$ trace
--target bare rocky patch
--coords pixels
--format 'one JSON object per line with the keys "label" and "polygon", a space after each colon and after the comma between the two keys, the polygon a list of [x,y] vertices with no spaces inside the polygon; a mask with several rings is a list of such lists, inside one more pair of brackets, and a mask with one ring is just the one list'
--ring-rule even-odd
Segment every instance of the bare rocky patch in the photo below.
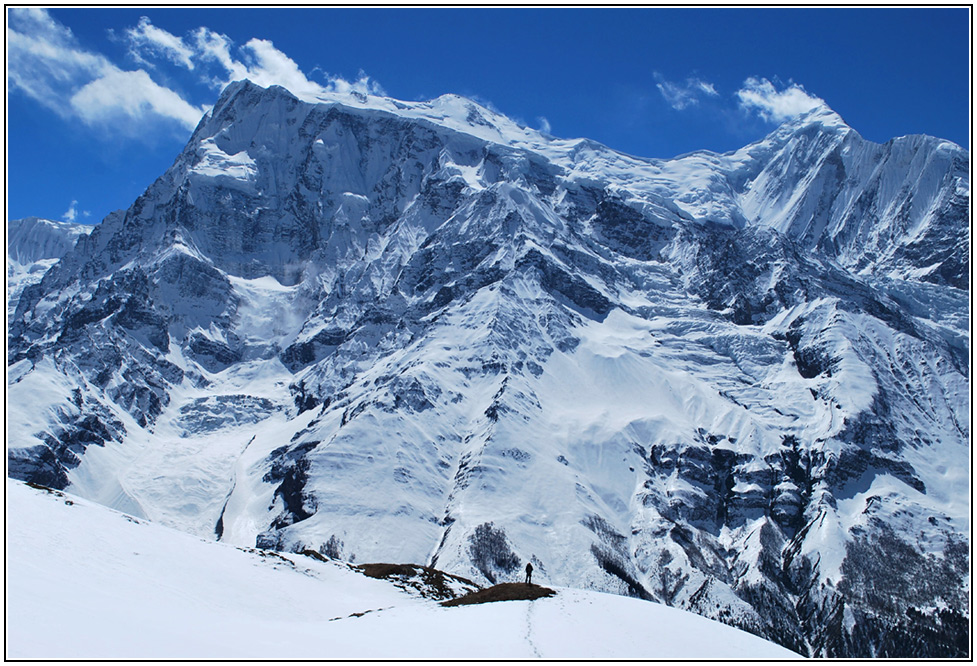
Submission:
{"label": "bare rocky patch", "polygon": [[399,588],[413,594],[417,594],[424,598],[439,600],[451,600],[468,595],[480,589],[478,585],[471,580],[422,565],[407,564],[370,563],[357,565],[352,568],[370,577],[390,581]]}
{"label": "bare rocky patch", "polygon": [[537,585],[522,583],[504,583],[476,591],[461,597],[442,602],[441,606],[452,606],[469,605],[502,601],[529,600],[555,596],[556,592],[552,589]]}

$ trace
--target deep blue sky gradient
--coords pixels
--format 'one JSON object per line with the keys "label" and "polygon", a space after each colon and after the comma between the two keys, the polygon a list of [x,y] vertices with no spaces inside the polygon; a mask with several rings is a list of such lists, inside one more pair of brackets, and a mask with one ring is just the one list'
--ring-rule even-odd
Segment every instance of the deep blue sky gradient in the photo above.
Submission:
{"label": "deep blue sky gradient", "polygon": [[[792,82],[824,100],[867,139],[880,142],[905,134],[922,133],[947,138],[969,149],[970,115],[970,9],[873,8],[749,9],[736,8],[518,9],[192,9],[182,8],[92,9],[54,8],[49,14],[72,31],[83,48],[102,54],[123,69],[137,69],[119,35],[147,15],[156,26],[181,37],[203,25],[242,45],[252,38],[267,39],[296,62],[310,79],[322,81],[323,72],[353,80],[362,70],[395,98],[418,101],[450,92],[470,96],[536,128],[544,117],[557,137],[589,137],[624,152],[649,157],[668,157],[698,149],[727,152],[762,137],[776,126],[738,108],[735,93],[748,77],[764,77],[782,88]],[[113,209],[126,207],[171,164],[190,134],[150,125],[137,137],[119,135],[60,116],[7,86],[8,220],[34,214],[59,220],[74,199],[94,223]],[[712,83],[719,94],[679,111],[668,105],[656,86],[660,80],[683,82],[692,76]],[[178,90],[194,105],[212,104],[218,93],[185,72],[161,67],[150,72],[156,82]]]}

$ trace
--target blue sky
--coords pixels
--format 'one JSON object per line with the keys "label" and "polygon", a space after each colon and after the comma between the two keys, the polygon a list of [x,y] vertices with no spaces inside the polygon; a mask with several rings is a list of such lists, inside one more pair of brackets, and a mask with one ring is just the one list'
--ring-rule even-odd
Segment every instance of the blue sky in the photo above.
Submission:
{"label": "blue sky", "polygon": [[466,9],[390,8],[247,9],[157,8],[7,8],[7,219],[31,216],[95,223],[112,210],[126,207],[173,162],[196,122],[226,83],[245,74],[263,84],[364,87],[401,99],[418,101],[450,92],[469,96],[527,124],[564,138],[589,137],[624,152],[649,157],[668,157],[702,148],[724,153],[760,138],[789,116],[822,99],[867,139],[879,142],[910,133],[933,134],[970,148],[970,12],[968,8],[782,8]]}

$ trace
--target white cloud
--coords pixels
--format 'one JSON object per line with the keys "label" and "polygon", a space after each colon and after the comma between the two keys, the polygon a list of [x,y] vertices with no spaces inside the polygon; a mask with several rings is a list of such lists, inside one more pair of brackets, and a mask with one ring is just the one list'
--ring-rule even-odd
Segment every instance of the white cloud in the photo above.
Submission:
{"label": "white cloud", "polygon": [[76,117],[89,124],[103,124],[116,132],[130,131],[137,134],[142,130],[136,124],[106,125],[121,118],[141,121],[172,120],[187,129],[192,129],[205,111],[203,107],[194,107],[177,93],[154,82],[144,70],[124,71],[100,54],[90,52],[82,47],[69,29],[57,22],[42,8],[12,8],[8,15],[8,79],[13,89],[18,90],[65,118]]}
{"label": "white cloud", "polygon": [[368,95],[386,95],[386,93],[380,84],[372,79],[361,70],[356,80],[351,82],[338,76],[327,76],[327,84],[325,87],[326,92],[341,93],[354,93]]}
{"label": "white cloud", "polygon": [[62,220],[69,223],[73,223],[76,220],[78,213],[76,209],[77,204],[77,200],[72,200],[68,210],[62,214]]}
{"label": "white cloud", "polygon": [[663,81],[656,84],[659,90],[666,101],[673,108],[677,110],[683,110],[689,106],[699,102],[694,95],[687,90],[667,81]]}
{"label": "white cloud", "polygon": [[249,63],[245,74],[252,82],[264,87],[272,85],[279,85],[298,95],[310,94],[314,95],[323,92],[323,87],[309,80],[302,72],[294,61],[285,54],[274,47],[271,41],[256,38],[249,40],[241,49]]}
{"label": "white cloud", "polygon": [[181,38],[153,25],[146,16],[140,18],[137,26],[126,30],[125,34],[130,46],[130,52],[138,61],[145,62],[140,52],[146,51],[163,56],[172,62],[189,70],[194,70],[193,49],[186,45]]}
{"label": "white cloud", "polygon": [[537,120],[539,124],[539,130],[546,134],[551,134],[551,125],[547,118],[543,116],[538,116]]}
{"label": "white cloud", "polygon": [[314,96],[330,93],[348,94],[353,93],[377,95],[384,95],[384,90],[361,71],[357,79],[352,82],[338,76],[328,76],[325,86],[310,80],[293,60],[268,40],[253,38],[240,48],[241,60],[232,58],[229,39],[202,27],[198,32],[198,43],[205,46],[200,56],[217,61],[226,71],[225,79],[217,81],[221,87],[232,81],[246,78],[263,87],[279,85],[299,96],[307,95]]}
{"label": "white cloud", "polygon": [[[227,37],[204,27],[201,27],[191,33],[193,41],[193,46],[196,56],[205,61],[213,61],[219,64],[225,72],[230,73],[230,80],[245,78],[247,73],[247,68],[233,59],[230,52],[231,42]],[[211,83],[219,88],[226,84],[226,77],[211,79]]]}
{"label": "white cloud", "polygon": [[200,120],[203,110],[188,103],[174,91],[156,84],[144,70],[124,71],[114,69],[86,84],[71,96],[69,103],[79,117],[90,125],[104,122],[131,121],[136,125],[153,116],[173,119],[191,130]]}
{"label": "white cloud", "polygon": [[754,111],[763,119],[770,122],[779,123],[817,108],[827,106],[823,100],[808,93],[801,85],[791,82],[789,86],[778,91],[772,82],[764,78],[750,77],[744,83],[742,88],[735,93],[739,100],[740,106],[747,111]]}
{"label": "white cloud", "polygon": [[164,56],[172,60],[178,56],[188,69],[207,70],[203,81],[220,90],[232,81],[246,79],[264,87],[279,85],[300,96],[307,95],[315,96],[327,93],[384,95],[383,88],[361,71],[356,80],[350,81],[338,76],[325,75],[325,85],[310,80],[294,60],[277,48],[269,40],[254,38],[237,48],[227,36],[203,26],[189,33],[184,40],[152,25],[148,18],[142,18],[137,29],[128,31],[138,30],[138,34],[157,36],[152,42],[139,41],[138,45],[146,48],[136,53],[139,58]]}
{"label": "white cloud", "polygon": [[36,8],[11,8],[8,15],[7,44],[8,81],[13,89],[21,91],[40,103],[57,112],[61,112],[64,89],[74,86],[77,81],[90,80],[111,66],[108,60],[101,56],[87,52],[78,48],[74,37],[69,30],[52,19],[45,10]]}
{"label": "white cloud", "polygon": [[712,83],[700,80],[701,79],[690,79],[689,83],[697,88],[704,93],[710,96],[717,96],[719,94]]}
{"label": "white cloud", "polygon": [[[149,72],[166,77],[163,65],[187,71],[218,90],[233,81],[247,78],[261,86],[280,85],[300,96],[317,96],[328,93],[383,95],[383,89],[362,72],[354,82],[336,76],[324,75],[322,83],[310,80],[297,63],[267,40],[255,38],[238,47],[226,36],[203,26],[180,37],[156,26],[146,16],[123,32],[130,56],[141,65],[140,69],[124,70],[101,54],[83,48],[70,30],[41,8],[12,8],[8,15],[8,80],[12,89],[23,93],[65,118],[76,118],[90,125],[99,125],[117,134],[150,135],[157,129],[150,124],[166,118],[185,130],[193,129],[208,107],[193,105],[178,91],[157,82]],[[179,77],[167,76],[166,81],[177,81]]]}
{"label": "white cloud", "polygon": [[662,75],[656,72],[654,76],[658,82],[657,86],[665,101],[676,110],[683,110],[691,106],[699,104],[700,98],[704,96],[718,96],[715,86],[711,83],[695,77],[688,77],[684,83],[677,83],[666,80]]}

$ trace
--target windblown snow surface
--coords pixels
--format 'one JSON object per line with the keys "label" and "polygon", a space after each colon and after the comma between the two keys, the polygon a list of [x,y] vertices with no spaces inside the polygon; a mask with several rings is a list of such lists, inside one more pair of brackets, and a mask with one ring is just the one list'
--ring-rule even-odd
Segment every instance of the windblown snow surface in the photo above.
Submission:
{"label": "windblown snow surface", "polygon": [[325,562],[305,556],[234,547],[198,538],[94,504],[73,495],[38,489],[7,479],[6,605],[6,658],[14,659],[515,659],[537,658],[794,659],[797,654],[729,626],[662,605],[609,594],[560,588],[556,596],[533,601],[513,601],[447,608],[401,591],[385,581],[368,578],[342,563]]}

